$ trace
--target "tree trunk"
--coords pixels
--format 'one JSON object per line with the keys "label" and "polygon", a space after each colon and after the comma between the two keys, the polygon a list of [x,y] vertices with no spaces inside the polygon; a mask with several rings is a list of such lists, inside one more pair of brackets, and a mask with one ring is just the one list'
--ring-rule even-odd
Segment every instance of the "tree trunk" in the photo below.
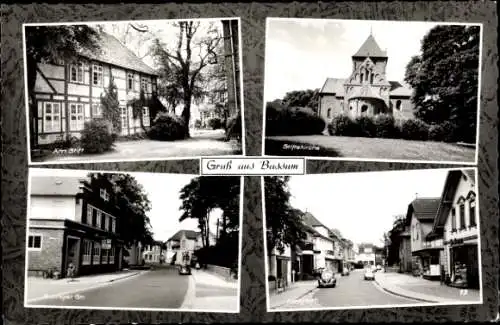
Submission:
{"label": "tree trunk", "polygon": [[185,99],[184,103],[184,107],[181,115],[185,125],[186,138],[189,138],[190,136],[189,125],[191,114],[191,104],[190,95],[189,98]]}
{"label": "tree trunk", "polygon": [[207,211],[206,220],[206,224],[207,240],[207,247],[210,247],[210,233],[209,216],[209,211]]}
{"label": "tree trunk", "polygon": [[29,103],[28,102],[29,111],[28,109],[29,119],[30,145],[30,149],[33,150],[37,143],[36,138],[37,133],[38,135],[38,125],[37,120],[38,114],[36,98],[35,93],[36,77],[36,73],[37,63],[34,59],[28,57],[27,62],[27,76]]}

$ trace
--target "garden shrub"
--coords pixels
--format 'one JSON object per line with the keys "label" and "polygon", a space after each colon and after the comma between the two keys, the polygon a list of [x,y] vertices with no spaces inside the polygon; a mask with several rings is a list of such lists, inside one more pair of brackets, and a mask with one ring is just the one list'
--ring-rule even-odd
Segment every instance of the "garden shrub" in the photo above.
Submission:
{"label": "garden shrub", "polygon": [[216,117],[217,118],[212,118],[209,120],[208,121],[208,126],[214,130],[220,129],[223,128],[222,120],[221,119]]}
{"label": "garden shrub", "polygon": [[441,124],[434,124],[429,127],[429,132],[428,136],[429,140],[445,142],[454,142],[456,139],[456,131],[457,127],[453,122],[446,121]]}
{"label": "garden shrub", "polygon": [[328,127],[328,131],[330,135],[343,136],[358,136],[359,134],[358,126],[355,121],[351,119],[348,115],[341,114],[333,117],[331,122]]}
{"label": "garden shrub", "polygon": [[152,125],[148,132],[148,137],[151,139],[163,141],[172,141],[176,140],[185,139],[187,134],[185,125],[181,117],[173,114],[165,113],[159,113],[154,120]]}
{"label": "garden shrub", "polygon": [[393,116],[388,114],[380,114],[374,119],[375,129],[375,136],[379,138],[398,138],[398,131],[395,120]]}
{"label": "garden shrub", "polygon": [[315,114],[310,108],[287,107],[279,103],[271,102],[266,105],[266,135],[270,136],[277,135],[307,135],[322,134],[326,124],[324,120]]}
{"label": "garden shrub", "polygon": [[113,148],[114,137],[111,131],[112,129],[110,122],[104,119],[94,119],[88,122],[85,122],[83,132],[82,130],[80,141],[81,147],[84,149],[84,153],[101,153],[109,151]]}
{"label": "garden shrub", "polygon": [[357,131],[358,129],[359,135],[357,136],[366,137],[374,137],[376,134],[376,127],[372,117],[366,116],[360,116],[356,118],[354,122],[357,126]]}
{"label": "garden shrub", "polygon": [[408,140],[428,140],[429,127],[426,123],[418,119],[408,119],[402,123],[401,128],[401,138]]}
{"label": "garden shrub", "polygon": [[202,123],[201,125],[201,120],[197,119],[196,118],[194,125],[194,127],[199,129],[200,127],[201,129]]}

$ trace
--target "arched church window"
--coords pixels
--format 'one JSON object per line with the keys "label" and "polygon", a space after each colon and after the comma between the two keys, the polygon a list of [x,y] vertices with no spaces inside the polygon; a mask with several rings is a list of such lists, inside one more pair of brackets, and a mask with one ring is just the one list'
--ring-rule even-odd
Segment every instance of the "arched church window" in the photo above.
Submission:
{"label": "arched church window", "polygon": [[397,100],[396,103],[396,108],[397,110],[401,110],[402,103],[401,100]]}
{"label": "arched church window", "polygon": [[370,84],[373,84],[374,80],[374,75],[372,74],[370,74]]}
{"label": "arched church window", "polygon": [[364,79],[364,73],[361,73],[360,76],[360,82],[362,83]]}
{"label": "arched church window", "polygon": [[366,105],[362,105],[361,110],[362,113],[366,113],[368,109],[368,106]]}
{"label": "arched church window", "polygon": [[353,108],[353,107],[351,105],[349,108],[351,112]]}
{"label": "arched church window", "polygon": [[330,118],[331,116],[331,110],[333,109],[329,108],[327,111],[327,117]]}

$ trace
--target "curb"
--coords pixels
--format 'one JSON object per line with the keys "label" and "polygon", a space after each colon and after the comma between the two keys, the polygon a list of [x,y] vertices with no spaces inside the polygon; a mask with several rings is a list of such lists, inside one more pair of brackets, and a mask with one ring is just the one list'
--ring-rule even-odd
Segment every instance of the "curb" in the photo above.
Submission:
{"label": "curb", "polygon": [[439,303],[439,301],[430,300],[419,298],[417,298],[413,296],[401,294],[400,292],[397,292],[393,290],[390,290],[383,286],[375,279],[375,281],[374,282],[382,289],[387,292],[391,294],[409,299],[415,300],[428,303]]}
{"label": "curb", "polygon": [[179,309],[184,310],[188,309],[193,309],[196,296],[196,283],[194,277],[190,274],[188,281],[188,287],[182,303]]}
{"label": "curb", "polygon": [[[317,289],[317,287],[312,287],[314,288],[309,289],[304,293],[295,298],[294,299],[294,300],[298,300],[303,298],[304,297],[308,295]],[[280,305],[270,307],[270,309],[276,309],[281,307],[287,304],[287,302],[286,302],[279,304]],[[287,299],[290,300],[292,299]]]}

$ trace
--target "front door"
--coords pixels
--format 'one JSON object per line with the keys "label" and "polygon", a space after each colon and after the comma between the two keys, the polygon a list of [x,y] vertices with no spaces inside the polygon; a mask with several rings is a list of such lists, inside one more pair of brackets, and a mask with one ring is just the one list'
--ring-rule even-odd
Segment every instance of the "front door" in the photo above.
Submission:
{"label": "front door", "polygon": [[80,239],[76,237],[69,236],[67,237],[66,250],[66,263],[64,271],[64,275],[66,275],[70,263],[72,263],[75,271],[74,274],[77,275],[78,273],[80,261]]}

